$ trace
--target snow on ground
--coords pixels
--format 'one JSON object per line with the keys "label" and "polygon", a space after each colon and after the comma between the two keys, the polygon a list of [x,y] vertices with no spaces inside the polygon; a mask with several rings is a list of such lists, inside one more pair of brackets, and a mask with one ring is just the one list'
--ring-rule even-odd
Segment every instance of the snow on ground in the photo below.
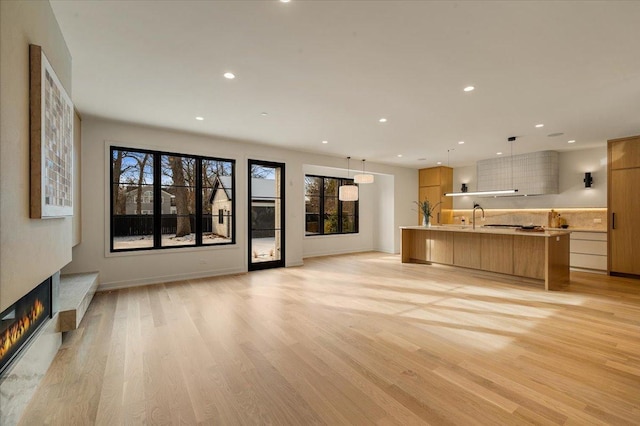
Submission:
{"label": "snow on ground", "polygon": [[[150,248],[153,247],[153,235],[146,235],[144,236],[132,236],[114,237],[114,249]],[[195,235],[193,233],[183,237],[175,237],[175,234],[162,234],[162,247],[191,245],[195,245]],[[230,242],[230,238],[226,238],[213,234],[205,234],[203,237],[203,244],[212,244]]]}
{"label": "snow on ground", "polygon": [[[275,238],[257,238],[252,240],[252,257],[251,262],[254,263],[277,260],[275,246]],[[114,237],[114,249],[153,248],[153,235],[146,235],[144,236],[132,236]],[[193,233],[183,237],[175,237],[175,234],[162,234],[162,247],[195,245],[195,235]],[[209,233],[203,236],[203,244],[211,244],[229,242],[230,239]]]}

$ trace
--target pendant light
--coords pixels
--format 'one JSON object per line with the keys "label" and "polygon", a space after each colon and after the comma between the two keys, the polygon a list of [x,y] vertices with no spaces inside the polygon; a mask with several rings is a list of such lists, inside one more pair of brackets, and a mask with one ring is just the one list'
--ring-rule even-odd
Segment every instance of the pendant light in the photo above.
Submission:
{"label": "pendant light", "polygon": [[[358,187],[354,184],[350,184],[346,184],[339,187],[339,201],[358,201]],[[347,157],[348,163],[348,171],[347,178],[350,178],[350,158],[352,157]]]}
{"label": "pendant light", "polygon": [[371,174],[366,174],[365,171],[365,159],[363,159],[362,162],[362,174],[358,174],[354,175],[354,182],[358,184],[364,184],[373,183],[374,181],[374,176]]}

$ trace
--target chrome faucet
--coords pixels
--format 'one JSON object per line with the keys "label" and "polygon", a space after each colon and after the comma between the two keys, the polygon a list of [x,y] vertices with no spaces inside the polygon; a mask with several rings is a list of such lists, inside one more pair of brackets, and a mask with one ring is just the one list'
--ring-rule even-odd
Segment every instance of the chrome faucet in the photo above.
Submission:
{"label": "chrome faucet", "polygon": [[485,217],[485,213],[483,208],[478,204],[474,202],[473,209],[472,219],[473,223],[472,222],[473,228],[471,228],[475,230],[476,225],[476,221],[475,217],[476,213],[476,210],[479,209],[482,211],[482,216],[483,220]]}

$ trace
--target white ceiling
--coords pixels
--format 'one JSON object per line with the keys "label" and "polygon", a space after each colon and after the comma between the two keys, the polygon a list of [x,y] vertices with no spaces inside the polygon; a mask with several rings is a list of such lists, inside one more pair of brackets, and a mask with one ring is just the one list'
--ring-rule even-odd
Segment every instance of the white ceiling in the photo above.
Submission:
{"label": "white ceiling", "polygon": [[[410,167],[430,167],[441,161],[452,166],[466,165],[495,155],[499,151],[510,154],[508,136],[519,136],[513,147],[514,154],[550,149],[559,151],[605,145],[607,139],[640,134],[640,2],[436,2],[404,1],[293,1],[286,3],[269,1],[50,1],[73,57],[73,99],[80,113],[303,150]],[[234,81],[222,77],[227,70],[237,74]],[[477,87],[474,92],[462,92],[467,84]],[[389,120],[384,125],[377,121],[383,116]],[[546,136],[561,131],[563,136]]]}

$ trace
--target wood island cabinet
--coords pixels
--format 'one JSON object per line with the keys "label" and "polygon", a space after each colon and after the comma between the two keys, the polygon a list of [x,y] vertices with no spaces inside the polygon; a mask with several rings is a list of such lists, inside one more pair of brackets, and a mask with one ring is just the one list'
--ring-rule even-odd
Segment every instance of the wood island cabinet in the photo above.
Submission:
{"label": "wood island cabinet", "polygon": [[618,274],[629,275],[640,278],[640,262],[636,259],[640,251],[640,199],[637,195],[637,186],[640,181],[640,136],[625,138],[608,141],[608,211],[609,215],[608,238],[608,273],[614,275]]}
{"label": "wood island cabinet", "polygon": [[493,272],[512,274],[514,270],[513,262],[514,260],[514,237],[507,235],[487,235],[482,240],[481,251],[482,255],[481,260],[481,269]]}
{"label": "wood island cabinet", "polygon": [[[451,197],[445,197],[443,193],[452,192],[453,184],[453,169],[449,167],[441,166],[438,167],[419,169],[419,188],[418,201],[428,200],[433,204],[440,202],[441,204],[433,211],[432,223],[443,224],[453,223],[453,202]],[[422,215],[419,211],[419,224],[422,224]]]}
{"label": "wood island cabinet", "polygon": [[510,275],[544,281],[545,290],[561,290],[569,284],[569,231],[550,231],[543,233],[529,233],[507,230],[474,230],[467,228],[452,226],[435,226],[429,229],[418,226],[402,227],[402,243],[401,258],[403,263],[442,264]]}

